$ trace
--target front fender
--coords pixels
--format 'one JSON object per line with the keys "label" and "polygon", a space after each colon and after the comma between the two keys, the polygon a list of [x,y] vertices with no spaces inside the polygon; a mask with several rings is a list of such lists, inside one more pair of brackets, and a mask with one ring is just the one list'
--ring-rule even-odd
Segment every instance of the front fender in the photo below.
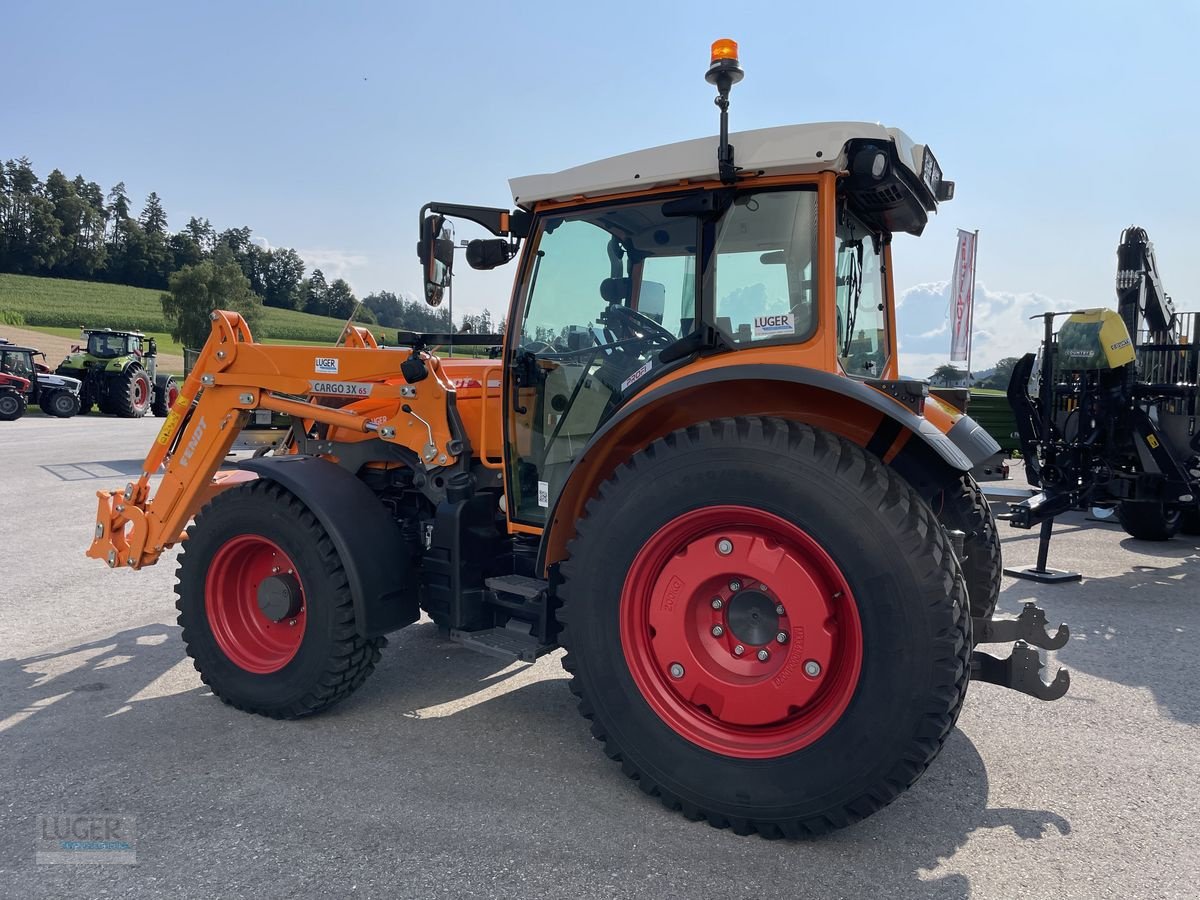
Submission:
{"label": "front fender", "polygon": [[900,465],[916,455],[933,458],[944,468],[959,473],[971,470],[973,460],[934,424],[874,388],[845,376],[805,367],[770,364],[749,364],[715,367],[691,373],[641,392],[599,428],[573,463],[553,506],[549,508],[537,561],[540,569],[562,558],[576,521],[596,486],[613,471],[620,462],[655,439],[691,422],[731,416],[764,415],[795,418],[841,434],[888,462]]}
{"label": "front fender", "polygon": [[358,478],[341,466],[313,456],[290,455],[278,457],[263,457],[240,462],[239,468],[253,472],[259,477],[276,481],[303,502],[327,531],[345,568],[353,600],[357,630],[363,638],[383,635],[416,621],[419,616],[418,588],[397,526],[375,494]]}

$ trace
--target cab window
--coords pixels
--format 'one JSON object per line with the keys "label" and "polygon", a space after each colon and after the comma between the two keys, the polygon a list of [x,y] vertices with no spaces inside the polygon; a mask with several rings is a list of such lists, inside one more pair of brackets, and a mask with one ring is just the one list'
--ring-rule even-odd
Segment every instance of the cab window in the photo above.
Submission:
{"label": "cab window", "polygon": [[872,232],[856,217],[843,209],[838,219],[836,251],[837,285],[836,290],[838,359],[846,374],[875,378],[880,377],[888,360],[887,322],[882,236]]}
{"label": "cab window", "polygon": [[814,266],[817,250],[817,199],[815,190],[763,191],[740,195],[720,221],[715,250],[715,324],[729,339],[738,344],[805,341],[816,329],[816,286]]}

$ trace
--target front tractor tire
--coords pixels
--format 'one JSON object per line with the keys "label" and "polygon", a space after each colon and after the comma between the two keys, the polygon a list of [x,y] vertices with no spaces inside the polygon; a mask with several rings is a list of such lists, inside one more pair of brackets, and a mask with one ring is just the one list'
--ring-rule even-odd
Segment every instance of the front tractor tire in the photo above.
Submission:
{"label": "front tractor tire", "polygon": [[173,377],[166,375],[156,375],[153,399],[150,409],[155,417],[166,417],[179,396],[179,389]]}
{"label": "front tractor tire", "polygon": [[109,412],[123,418],[142,418],[150,408],[152,397],[152,385],[149,375],[143,367],[135,363],[128,366],[123,372],[109,377],[107,402],[101,401],[101,412]]}
{"label": "front tractor tire", "polygon": [[968,592],[971,615],[977,618],[991,618],[997,606],[1003,570],[1002,553],[998,528],[989,504],[979,485],[970,474],[965,473],[931,500],[931,505],[945,529],[963,532],[963,557],[960,562]]}
{"label": "front tractor tire", "polygon": [[608,753],[649,794],[690,818],[769,837],[814,835],[848,825],[882,808],[910,786],[936,757],[955,722],[969,681],[970,621],[965,586],[955,552],[932,510],[899,475],[859,447],[831,433],[782,419],[754,417],[700,423],[657,440],[618,468],[589,503],[560,570],[561,638],[579,707]]}
{"label": "front tractor tire", "polygon": [[60,418],[69,418],[78,414],[81,409],[81,402],[77,395],[68,390],[56,390],[43,396],[39,403],[42,411],[48,415]]}
{"label": "front tractor tire", "polygon": [[223,701],[244,711],[284,720],[318,713],[348,696],[366,680],[379,658],[384,639],[359,636],[345,569],[324,527],[301,501],[274,481],[258,480],[222,492],[197,515],[179,558],[177,602],[185,647],[204,683]]}

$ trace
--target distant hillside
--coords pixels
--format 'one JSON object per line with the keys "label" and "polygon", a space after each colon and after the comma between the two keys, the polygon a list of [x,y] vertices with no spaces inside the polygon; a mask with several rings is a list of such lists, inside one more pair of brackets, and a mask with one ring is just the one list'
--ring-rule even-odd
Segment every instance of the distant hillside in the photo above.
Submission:
{"label": "distant hillside", "polygon": [[[158,333],[169,331],[159,300],[161,291],[118,285],[43,277],[0,274],[0,325],[74,329],[80,326],[122,328]],[[295,311],[264,306],[264,322],[255,339],[282,340],[301,342],[335,342],[340,334],[344,321]]]}

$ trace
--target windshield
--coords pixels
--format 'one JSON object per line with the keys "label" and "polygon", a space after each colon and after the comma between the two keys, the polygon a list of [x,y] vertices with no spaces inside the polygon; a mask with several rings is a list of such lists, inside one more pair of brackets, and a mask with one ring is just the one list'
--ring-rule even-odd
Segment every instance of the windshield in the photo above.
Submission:
{"label": "windshield", "polygon": [[121,335],[98,333],[91,333],[88,338],[87,350],[90,355],[104,359],[111,359],[126,355],[127,351],[127,336]]}
{"label": "windshield", "polygon": [[884,290],[883,243],[880,235],[869,231],[858,218],[843,209],[839,216],[837,232],[837,286],[836,291],[838,359],[846,374],[877,378],[881,376],[887,362],[888,347],[887,334],[886,299]]}
{"label": "windshield", "polygon": [[0,372],[31,380],[33,376],[33,367],[31,363],[30,354],[26,351],[0,351]]}

